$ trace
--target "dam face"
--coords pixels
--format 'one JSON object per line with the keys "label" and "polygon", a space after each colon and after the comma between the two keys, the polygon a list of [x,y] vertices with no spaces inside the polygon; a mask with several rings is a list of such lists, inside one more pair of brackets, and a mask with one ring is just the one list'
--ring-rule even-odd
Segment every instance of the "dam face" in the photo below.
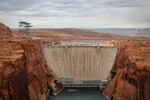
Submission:
{"label": "dam face", "polygon": [[117,50],[118,49],[112,46],[44,46],[44,51],[45,57],[47,61],[50,70],[51,69],[61,80],[61,78],[68,79],[72,79],[77,81],[81,80],[85,81],[86,80],[107,80],[109,74],[112,67],[114,63]]}

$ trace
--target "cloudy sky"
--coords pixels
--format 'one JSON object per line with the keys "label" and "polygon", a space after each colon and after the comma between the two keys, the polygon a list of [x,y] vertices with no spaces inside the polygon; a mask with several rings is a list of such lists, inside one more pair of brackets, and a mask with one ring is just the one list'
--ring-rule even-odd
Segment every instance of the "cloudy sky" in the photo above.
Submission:
{"label": "cloudy sky", "polygon": [[34,27],[58,28],[123,28],[143,28],[150,27],[150,0],[0,0],[0,22],[2,22],[13,28],[18,27],[18,21],[20,21],[24,20],[32,23]]}

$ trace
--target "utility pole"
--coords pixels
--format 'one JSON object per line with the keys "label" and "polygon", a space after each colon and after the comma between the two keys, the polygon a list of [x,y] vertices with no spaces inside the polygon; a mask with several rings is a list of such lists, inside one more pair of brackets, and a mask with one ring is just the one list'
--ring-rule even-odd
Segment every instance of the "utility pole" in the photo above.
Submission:
{"label": "utility pole", "polygon": [[20,33],[22,38],[29,38],[29,30],[30,30],[32,26],[31,23],[29,23],[25,21],[20,21],[19,24],[19,33]]}

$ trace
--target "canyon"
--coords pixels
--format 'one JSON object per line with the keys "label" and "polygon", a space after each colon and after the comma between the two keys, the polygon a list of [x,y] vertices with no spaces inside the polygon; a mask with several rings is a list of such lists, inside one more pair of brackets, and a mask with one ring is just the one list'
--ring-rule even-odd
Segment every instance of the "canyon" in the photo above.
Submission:
{"label": "canyon", "polygon": [[[0,99],[5,100],[46,100],[46,98],[47,88],[53,86],[52,88],[56,89],[55,88],[55,84],[53,81],[58,78],[52,72],[48,72],[47,68],[47,64],[45,60],[43,54],[42,56],[42,51],[40,43],[42,41],[37,40],[25,39],[18,39],[14,37],[9,38],[12,34],[9,28],[8,28],[4,25],[3,24],[4,29],[6,29],[4,33],[6,33],[6,35],[4,38],[2,33],[0,35],[2,39],[0,41],[0,83]],[[7,36],[8,33],[8,38]]]}
{"label": "canyon", "polygon": [[59,89],[59,85],[54,82],[58,79],[58,76],[54,73],[52,69],[48,68],[47,62],[43,53],[43,45],[50,44],[57,45],[55,44],[60,44],[64,41],[70,41],[74,40],[78,41],[83,40],[90,41],[109,40],[114,46],[118,48],[117,54],[114,65],[110,72],[109,83],[107,87],[104,91],[105,96],[112,98],[115,100],[150,100],[150,85],[149,87],[150,81],[150,38],[144,37],[128,37],[116,35],[112,35],[105,33],[101,33],[93,32],[89,30],[81,29],[34,29],[30,30],[30,34],[31,38],[23,39],[25,38],[20,38],[20,35],[17,30],[10,30],[5,24],[0,24],[0,83],[0,99],[5,100],[46,100],[47,96],[47,91],[49,87],[56,93]]}
{"label": "canyon", "polygon": [[114,100],[149,100],[150,98],[150,89],[149,85],[150,81],[150,45],[149,43],[150,39],[134,39],[136,40],[131,40],[114,42],[114,43],[118,48],[118,52],[115,63],[113,67],[111,72],[113,77],[112,80],[105,91],[108,96],[112,96],[116,99]]}

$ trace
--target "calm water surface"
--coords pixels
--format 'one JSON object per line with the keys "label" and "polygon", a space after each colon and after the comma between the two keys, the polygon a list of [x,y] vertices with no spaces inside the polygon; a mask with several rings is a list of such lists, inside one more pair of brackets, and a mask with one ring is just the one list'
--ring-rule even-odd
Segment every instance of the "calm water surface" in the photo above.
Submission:
{"label": "calm water surface", "polygon": [[102,96],[100,91],[97,89],[66,89],[62,91],[59,95],[55,96],[50,96],[49,100],[106,100],[104,96]]}

